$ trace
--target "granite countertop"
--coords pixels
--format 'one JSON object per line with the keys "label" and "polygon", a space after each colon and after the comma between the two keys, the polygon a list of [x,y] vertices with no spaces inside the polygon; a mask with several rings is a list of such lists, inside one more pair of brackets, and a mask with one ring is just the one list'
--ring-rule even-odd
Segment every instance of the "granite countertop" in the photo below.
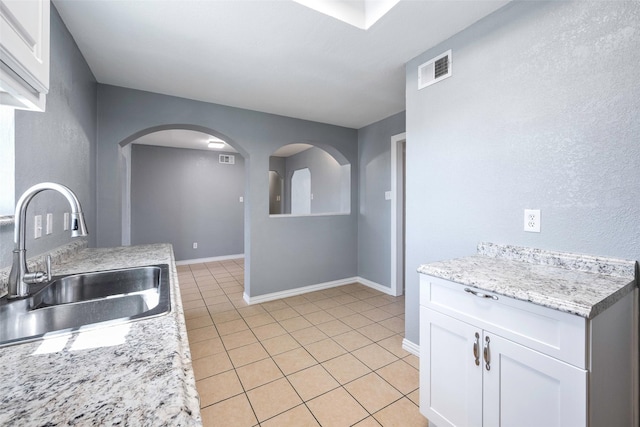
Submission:
{"label": "granite countertop", "polygon": [[591,319],[636,288],[635,271],[637,266],[635,261],[606,258],[487,243],[479,243],[477,255],[456,259],[425,264],[418,267],[418,272],[521,300]]}
{"label": "granite countertop", "polygon": [[45,425],[100,425],[201,426],[198,395],[196,390],[173,253],[170,245],[156,244],[127,247],[91,249],[81,249],[73,257],[53,266],[55,275],[155,264],[170,264],[171,312],[159,317],[11,346],[0,349],[0,364],[4,367],[0,385],[0,425],[22,426]]}

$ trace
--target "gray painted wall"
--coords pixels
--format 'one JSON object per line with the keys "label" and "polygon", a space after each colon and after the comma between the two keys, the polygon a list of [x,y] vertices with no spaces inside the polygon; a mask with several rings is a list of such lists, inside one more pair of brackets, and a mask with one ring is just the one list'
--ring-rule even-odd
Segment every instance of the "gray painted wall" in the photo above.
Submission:
{"label": "gray painted wall", "polygon": [[[235,156],[235,164],[219,164],[219,151],[210,151],[161,147],[133,144],[131,162],[131,244],[172,243],[176,261],[242,254],[244,237],[244,207],[238,198],[244,195],[244,161],[241,156]],[[198,249],[193,249],[193,242],[198,242]]]}
{"label": "gray painted wall", "polygon": [[[53,5],[51,9],[51,31],[50,90],[47,96],[46,112],[15,111],[15,192],[16,200],[29,187],[42,181],[52,181],[66,185],[76,193],[84,211],[89,231],[89,244],[95,246],[96,234],[95,159],[97,114],[96,81],[80,52]],[[33,200],[28,211],[27,236],[27,256],[32,257],[67,243],[71,240],[69,232],[62,232],[63,213],[69,210],[69,205],[61,195],[50,190],[37,195]],[[13,248],[13,226],[2,226],[0,230],[0,268],[11,265],[11,252]],[[54,233],[33,241],[33,215],[43,214],[43,222],[47,213],[54,213]]]}
{"label": "gray painted wall", "polygon": [[[515,2],[407,63],[407,239],[406,338],[415,343],[419,342],[417,266],[422,263],[473,254],[478,241],[484,241],[640,260],[640,87],[638,83],[640,54],[640,2]],[[417,66],[448,49],[452,49],[453,76],[418,92],[417,88]],[[541,233],[523,232],[523,209],[541,208]]]}
{"label": "gray painted wall", "polygon": [[386,287],[391,287],[391,273],[390,269],[391,255],[391,202],[385,199],[385,192],[391,190],[391,137],[405,132],[405,113],[403,112],[365,127],[358,131],[359,160],[359,181],[358,246],[358,275]]}
{"label": "gray painted wall", "polygon": [[[357,164],[357,130],[351,129],[157,94],[98,84],[98,109],[99,113],[97,170],[98,246],[119,246],[122,227],[119,147],[151,131],[180,127],[207,132],[225,139],[245,157],[245,265],[249,266],[245,272],[245,290],[250,297],[355,276],[357,263],[357,219],[353,208],[351,215],[287,218],[270,218],[268,211],[268,183],[269,157],[280,146],[292,143],[308,143],[336,148],[353,164]],[[357,176],[353,167],[351,175],[351,193],[352,207],[356,204]]]}
{"label": "gray painted wall", "polygon": [[343,168],[329,153],[318,147],[313,147],[285,159],[284,191],[285,195],[284,213],[291,213],[291,181],[294,171],[308,167],[311,175],[311,192],[313,196],[311,203],[311,214],[344,212],[348,213],[349,209],[343,210],[342,200],[349,197],[350,183],[342,182]]}

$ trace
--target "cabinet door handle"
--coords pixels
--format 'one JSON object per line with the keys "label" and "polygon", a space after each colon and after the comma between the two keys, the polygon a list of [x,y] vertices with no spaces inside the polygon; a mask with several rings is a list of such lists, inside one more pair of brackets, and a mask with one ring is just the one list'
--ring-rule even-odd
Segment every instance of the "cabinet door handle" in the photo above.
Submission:
{"label": "cabinet door handle", "polygon": [[490,369],[490,359],[491,357],[489,344],[490,346],[490,339],[487,335],[485,338],[485,342],[483,352],[485,363],[485,367],[488,372]]}
{"label": "cabinet door handle", "polygon": [[480,337],[478,332],[476,332],[475,335],[475,341],[473,347],[473,352],[476,366],[479,366],[480,364],[479,345],[480,347]]}
{"label": "cabinet door handle", "polygon": [[496,300],[498,300],[498,297],[494,295],[486,294],[481,292],[475,291],[469,288],[464,288],[464,291],[478,297],[482,298],[486,298]]}

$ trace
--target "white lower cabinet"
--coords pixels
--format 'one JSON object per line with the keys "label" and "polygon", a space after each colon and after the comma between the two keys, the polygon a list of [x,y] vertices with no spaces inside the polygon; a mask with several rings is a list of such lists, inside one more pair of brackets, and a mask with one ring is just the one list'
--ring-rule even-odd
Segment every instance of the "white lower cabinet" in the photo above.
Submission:
{"label": "white lower cabinet", "polygon": [[482,425],[482,403],[483,399],[482,380],[483,372],[480,361],[476,364],[474,350],[480,358],[480,343],[482,331],[468,324],[424,307],[420,307],[421,328],[420,333],[420,410],[428,419],[431,425],[435,424],[439,427],[456,426],[462,427]]}
{"label": "white lower cabinet", "polygon": [[[631,323],[634,304],[630,300],[614,305],[615,316],[605,316],[597,322],[529,303],[491,294],[441,279],[423,275],[421,279],[420,334],[420,411],[430,421],[430,426],[445,427],[539,427],[632,426],[637,420],[637,381],[627,379],[637,374],[633,344]],[[594,335],[599,329],[617,331],[615,340],[609,332],[605,340]],[[629,319],[616,330],[611,320]]]}
{"label": "white lower cabinet", "polygon": [[505,426],[522,427],[529,426],[562,427],[586,425],[586,393],[587,371],[572,366],[446,315],[421,306],[421,318],[425,319],[421,333],[421,373],[426,374],[428,386],[421,387],[421,410],[431,423],[439,427],[452,426]]}

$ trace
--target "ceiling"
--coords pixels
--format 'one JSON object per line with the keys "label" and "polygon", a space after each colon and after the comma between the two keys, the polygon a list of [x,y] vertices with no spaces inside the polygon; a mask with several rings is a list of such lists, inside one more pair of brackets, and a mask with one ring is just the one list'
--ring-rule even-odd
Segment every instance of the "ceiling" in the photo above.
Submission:
{"label": "ceiling", "polygon": [[[237,152],[235,149],[222,140],[218,138],[208,134],[196,131],[180,129],[170,129],[147,134],[133,141],[136,144],[161,146],[166,147],[173,147],[189,149],[194,149],[210,151],[231,152]],[[208,142],[220,142],[226,144],[221,148],[208,148]]]}
{"label": "ceiling", "polygon": [[[196,131],[181,129],[172,129],[149,133],[133,141],[136,144],[170,147],[229,153],[237,153],[237,151],[223,140],[208,134]],[[283,146],[270,155],[280,157],[289,157],[313,147],[312,145],[303,143],[296,143]],[[208,148],[208,142],[219,142],[224,144],[224,147],[218,148]]]}
{"label": "ceiling", "polygon": [[442,1],[402,0],[366,31],[315,11],[291,0],[146,0],[126,1],[104,0],[53,0],[54,4],[78,45],[98,82],[264,112],[338,125],[357,129],[405,110],[405,63],[506,4],[508,0],[492,1]]}

